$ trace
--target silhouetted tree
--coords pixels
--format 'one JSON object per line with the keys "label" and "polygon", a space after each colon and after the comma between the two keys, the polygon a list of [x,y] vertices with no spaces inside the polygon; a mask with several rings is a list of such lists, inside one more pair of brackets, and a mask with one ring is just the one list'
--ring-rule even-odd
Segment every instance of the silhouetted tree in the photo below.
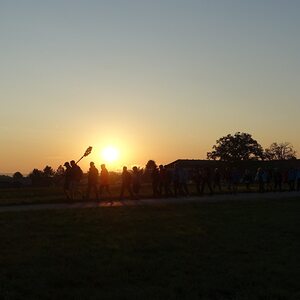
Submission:
{"label": "silhouetted tree", "polygon": [[15,172],[13,175],[14,182],[15,181],[19,181],[23,179],[25,177],[20,173],[22,172]]}
{"label": "silhouetted tree", "polygon": [[15,172],[13,175],[13,186],[17,188],[20,188],[22,186],[22,182],[24,177],[20,172]]}
{"label": "silhouetted tree", "polygon": [[271,144],[269,148],[265,149],[265,154],[264,152],[265,158],[265,159],[270,160],[283,160],[296,159],[296,152],[293,148],[293,145],[287,142],[279,143],[274,142],[274,143]]}
{"label": "silhouetted tree", "polygon": [[46,178],[50,178],[54,176],[55,172],[52,167],[51,167],[47,165],[43,170],[43,174]]}
{"label": "silhouetted tree", "polygon": [[32,185],[36,186],[43,185],[43,180],[44,176],[43,171],[36,169],[34,169],[28,176],[31,180],[32,181]]}
{"label": "silhouetted tree", "polygon": [[207,158],[215,160],[219,159],[223,161],[227,161],[231,162],[245,160],[252,160],[263,159],[264,152],[262,147],[256,140],[252,138],[251,134],[238,132],[233,135],[229,134],[221,138],[216,141],[216,145],[213,146],[213,151],[207,153]]}

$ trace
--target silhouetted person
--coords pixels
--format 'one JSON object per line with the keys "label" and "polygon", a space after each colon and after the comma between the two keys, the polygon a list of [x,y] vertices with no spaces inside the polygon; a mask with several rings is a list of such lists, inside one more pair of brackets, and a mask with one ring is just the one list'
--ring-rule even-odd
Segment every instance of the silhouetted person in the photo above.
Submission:
{"label": "silhouetted person", "polygon": [[218,189],[220,193],[222,191],[221,182],[221,174],[219,169],[217,168],[215,168],[213,176],[213,189],[219,188]]}
{"label": "silhouetted person", "polygon": [[201,172],[200,168],[194,168],[193,171],[192,175],[192,179],[195,185],[197,194],[200,195],[201,193],[202,176],[202,172]]}
{"label": "silhouetted person", "polygon": [[264,172],[262,168],[258,168],[255,178],[255,180],[258,184],[258,191],[261,193],[265,192],[265,186],[264,188],[265,183],[264,178]]}
{"label": "silhouetted person", "polygon": [[151,171],[151,175],[152,187],[153,197],[158,197],[159,195],[159,184],[160,182],[159,171],[156,164],[155,164],[152,169]]}
{"label": "silhouetted person", "polygon": [[64,179],[64,194],[65,194],[67,199],[70,200],[72,198],[71,183],[71,167],[69,163],[70,162],[65,162],[64,165],[66,169],[65,168],[64,174],[65,178]]}
{"label": "silhouetted person", "polygon": [[250,186],[252,182],[252,177],[250,171],[247,169],[246,169],[243,176],[243,183],[245,184],[247,192],[248,191],[250,191]]}
{"label": "silhouetted person", "polygon": [[277,190],[281,192],[282,190],[282,185],[283,179],[282,172],[277,168],[275,168],[273,172],[273,178],[274,190],[277,191]]}
{"label": "silhouetted person", "polygon": [[184,195],[185,196],[189,196],[188,182],[189,178],[187,170],[185,168],[181,168],[181,175],[182,187]]}
{"label": "silhouetted person", "polygon": [[160,196],[165,195],[163,196],[167,197],[171,196],[172,193],[170,187],[171,182],[171,178],[172,174],[170,172],[165,166],[161,165],[159,167],[159,194]]}
{"label": "silhouetted person", "polygon": [[141,183],[141,171],[135,166],[131,169],[133,170],[132,175],[132,189],[134,196],[134,197],[137,201],[140,197],[140,193]]}
{"label": "silhouetted person", "polygon": [[297,172],[295,168],[290,168],[288,171],[288,179],[289,191],[294,191],[295,189],[295,184],[297,176]]}
{"label": "silhouetted person", "polygon": [[100,178],[99,193],[101,197],[102,193],[103,195],[104,189],[108,195],[111,195],[110,188],[109,177],[109,173],[107,169],[105,164],[101,164]]}
{"label": "silhouetted person", "polygon": [[71,180],[70,184],[71,190],[71,195],[72,199],[75,199],[77,194],[82,196],[82,194],[80,190],[79,189],[80,182],[82,178],[83,174],[83,173],[80,167],[76,164],[74,160],[73,159],[70,163],[71,167],[70,176],[71,174]]}
{"label": "silhouetted person", "polygon": [[126,166],[123,167],[122,178],[122,182],[120,196],[120,200],[123,200],[124,192],[127,191],[132,199],[133,197],[133,195],[131,187],[132,179],[130,172],[128,171]]}
{"label": "silhouetted person", "polygon": [[95,167],[94,162],[90,162],[90,167],[88,173],[88,182],[87,195],[87,199],[89,199],[91,190],[95,192],[97,202],[99,200],[98,187],[98,182],[99,172],[97,168]]}
{"label": "silhouetted person", "polygon": [[175,166],[173,174],[173,180],[174,196],[177,197],[178,195],[181,196],[189,196],[189,192],[187,184],[188,182],[188,174],[186,170],[178,164],[175,164]]}
{"label": "silhouetted person", "polygon": [[239,171],[235,166],[231,171],[231,175],[232,189],[233,193],[237,193],[238,189],[238,186],[240,182],[241,176]]}
{"label": "silhouetted person", "polygon": [[233,186],[233,182],[232,171],[230,168],[226,168],[225,171],[225,179],[227,186],[228,191],[232,191]]}
{"label": "silhouetted person", "polygon": [[300,168],[298,168],[297,171],[297,177],[296,184],[297,182],[296,187],[297,191],[299,191],[300,189]]}
{"label": "silhouetted person", "polygon": [[179,196],[183,196],[184,195],[182,183],[182,170],[177,163],[175,166],[173,174],[173,181],[174,195],[176,198],[179,194]]}
{"label": "silhouetted person", "polygon": [[271,181],[271,172],[269,170],[265,169],[264,171],[263,169],[263,176],[265,191],[270,191],[272,190]]}
{"label": "silhouetted person", "polygon": [[211,171],[209,167],[207,167],[203,169],[202,174],[201,193],[202,194],[203,194],[206,186],[207,186],[209,190],[211,195],[213,194],[212,183],[212,176]]}

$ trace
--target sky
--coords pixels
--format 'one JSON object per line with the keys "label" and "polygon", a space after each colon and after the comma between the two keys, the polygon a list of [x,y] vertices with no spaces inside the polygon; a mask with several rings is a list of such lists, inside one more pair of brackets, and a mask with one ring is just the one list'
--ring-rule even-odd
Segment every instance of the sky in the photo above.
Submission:
{"label": "sky", "polygon": [[300,154],[299,96],[300,92],[300,1],[294,0],[159,0],[93,0],[18,0],[0,0],[0,94],[1,99],[0,122],[0,173],[29,172],[34,168],[42,169],[48,164],[55,169],[66,161],[79,158],[88,146],[93,146],[92,154],[80,162],[80,166],[86,171],[91,160],[98,165],[103,162],[101,150],[110,145],[118,149],[121,157],[109,168],[120,169],[122,165],[133,165],[144,166],[149,159],[165,164],[180,158],[204,159],[219,137],[240,131],[250,133],[265,149],[273,142],[290,142]]}

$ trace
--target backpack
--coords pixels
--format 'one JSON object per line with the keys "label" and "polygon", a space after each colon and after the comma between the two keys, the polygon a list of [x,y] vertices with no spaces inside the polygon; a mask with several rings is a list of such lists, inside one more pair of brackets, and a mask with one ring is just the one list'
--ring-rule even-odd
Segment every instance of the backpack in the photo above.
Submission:
{"label": "backpack", "polygon": [[77,165],[76,172],[76,176],[77,180],[81,180],[83,176],[83,172],[81,168],[78,166]]}

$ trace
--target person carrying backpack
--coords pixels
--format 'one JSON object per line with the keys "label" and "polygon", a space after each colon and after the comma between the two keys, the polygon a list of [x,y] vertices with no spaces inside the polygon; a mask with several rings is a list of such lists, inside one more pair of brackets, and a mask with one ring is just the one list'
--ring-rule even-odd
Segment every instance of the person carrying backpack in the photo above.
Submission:
{"label": "person carrying backpack", "polygon": [[71,198],[73,200],[75,200],[77,194],[82,196],[82,194],[80,190],[79,191],[80,182],[83,176],[83,172],[80,167],[76,164],[74,160],[73,159],[70,163],[71,167],[70,176],[70,180]]}

